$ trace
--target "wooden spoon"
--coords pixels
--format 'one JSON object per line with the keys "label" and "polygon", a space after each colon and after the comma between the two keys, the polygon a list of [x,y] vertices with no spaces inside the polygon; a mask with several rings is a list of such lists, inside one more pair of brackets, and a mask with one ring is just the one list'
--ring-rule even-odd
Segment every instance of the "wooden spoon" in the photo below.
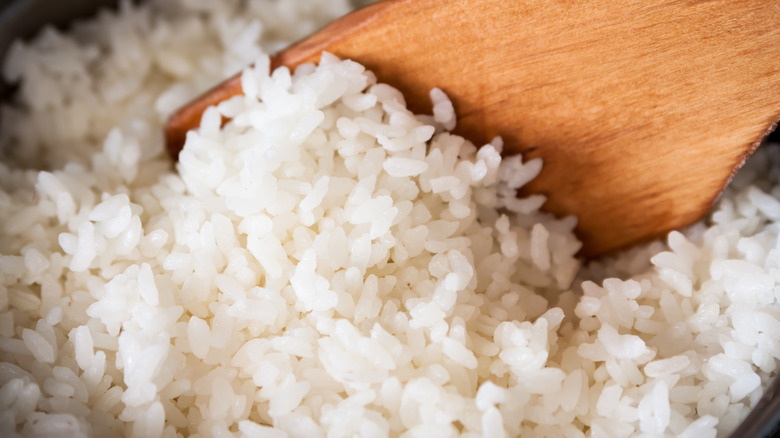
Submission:
{"label": "wooden spoon", "polygon": [[[401,89],[413,111],[430,112],[429,89],[439,86],[453,99],[459,118],[457,132],[479,144],[501,134],[508,153],[521,152],[524,158],[544,158],[544,170],[525,190],[548,195],[545,210],[559,215],[574,214],[579,217],[578,232],[588,256],[603,254],[662,234],[701,219],[739,167],[780,118],[780,3],[766,0],[447,0],[386,0],[350,14],[273,57],[273,66],[293,66],[318,60],[322,51],[358,61],[374,71],[379,79]],[[213,89],[172,116],[165,131],[170,152],[177,156],[188,130],[196,127],[205,108],[242,92],[238,75]]]}

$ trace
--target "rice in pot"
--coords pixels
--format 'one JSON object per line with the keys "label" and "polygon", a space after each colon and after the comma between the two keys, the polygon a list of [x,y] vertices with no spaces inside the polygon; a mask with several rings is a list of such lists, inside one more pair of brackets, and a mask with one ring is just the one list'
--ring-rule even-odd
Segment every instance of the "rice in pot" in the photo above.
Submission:
{"label": "rice in pot", "polygon": [[[402,95],[358,64],[325,55],[320,65],[270,71],[266,53],[349,10],[344,1],[156,1],[139,6],[124,2],[119,12],[106,12],[67,35],[48,29],[30,44],[15,44],[3,69],[5,78],[22,83],[17,103],[2,108],[2,139],[7,156],[0,166],[0,436],[271,437],[406,436],[726,436],[754,406],[774,374],[780,353],[780,314],[778,310],[780,185],[767,178],[780,162],[776,149],[760,150],[727,191],[707,222],[581,270],[573,218],[557,219],[539,211],[544,197],[515,198],[516,190],[540,173],[541,161],[501,156],[501,139],[479,147],[449,132],[456,123],[451,103],[440,90],[432,90],[433,115],[414,115],[406,109]],[[208,86],[255,60],[241,77],[245,93],[205,112],[200,128],[190,135],[175,170],[162,149],[161,125],[169,113]],[[234,121],[220,129],[223,114]]]}

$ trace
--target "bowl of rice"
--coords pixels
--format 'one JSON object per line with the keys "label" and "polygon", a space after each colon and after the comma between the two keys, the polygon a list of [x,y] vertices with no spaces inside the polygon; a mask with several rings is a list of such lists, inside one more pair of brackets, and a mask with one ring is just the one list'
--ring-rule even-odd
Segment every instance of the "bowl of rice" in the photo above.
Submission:
{"label": "bowl of rice", "polygon": [[[517,196],[517,190],[544,170],[542,161],[502,155],[502,139],[479,145],[452,133],[458,119],[445,92],[431,90],[432,114],[412,114],[402,94],[356,62],[325,54],[319,64],[270,71],[268,55],[359,6],[344,0],[154,0],[97,8],[111,2],[16,1],[0,4],[3,99],[0,114],[0,436],[49,437],[455,437],[771,436],[778,420],[773,383],[780,358],[780,149],[764,144],[732,182],[706,220],[656,241],[598,261],[579,260],[575,217],[555,217],[543,211],[543,195]],[[240,70],[244,94],[208,109],[175,163],[165,154],[161,127],[172,112],[214,84]]]}

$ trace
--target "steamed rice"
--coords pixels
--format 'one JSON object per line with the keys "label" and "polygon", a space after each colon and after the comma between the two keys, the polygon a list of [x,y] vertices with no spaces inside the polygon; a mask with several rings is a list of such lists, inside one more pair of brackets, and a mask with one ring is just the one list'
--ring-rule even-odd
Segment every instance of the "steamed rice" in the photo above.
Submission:
{"label": "steamed rice", "polygon": [[[15,44],[2,72],[9,81],[22,81],[17,103],[2,108],[4,159],[0,167],[0,436],[272,437],[414,436],[724,436],[734,429],[756,403],[774,375],[780,355],[780,311],[777,306],[780,277],[780,183],[766,178],[780,167],[777,149],[761,149],[728,189],[707,222],[581,270],[573,218],[557,219],[539,211],[544,197],[515,198],[515,191],[541,172],[541,161],[501,156],[501,139],[478,147],[448,132],[456,125],[452,105],[441,90],[432,90],[433,116],[411,115],[398,91],[380,83],[359,64],[325,55],[320,65],[269,71],[267,53],[349,10],[347,3],[330,0],[230,2],[182,0],[130,5],[77,26],[67,36],[48,28],[32,44]],[[205,112],[200,128],[189,135],[175,170],[163,150],[160,126],[170,112],[208,86],[255,60],[241,75],[245,93]],[[223,114],[234,121],[220,129]]]}

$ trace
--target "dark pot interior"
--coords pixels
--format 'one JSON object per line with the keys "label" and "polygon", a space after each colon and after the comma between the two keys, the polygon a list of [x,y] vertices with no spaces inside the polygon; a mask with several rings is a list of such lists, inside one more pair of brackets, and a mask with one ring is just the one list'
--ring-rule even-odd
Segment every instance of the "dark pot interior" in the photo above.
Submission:
{"label": "dark pot interior", "polygon": [[[67,0],[64,7],[63,2],[48,0],[0,0],[0,60],[5,58],[5,54],[13,40],[17,38],[27,38],[31,37],[46,24],[50,24],[60,28],[65,28],[67,24],[74,20],[91,16],[101,7],[114,6],[120,2],[116,0]],[[0,100],[4,100],[12,92],[13,87],[0,78]]]}

